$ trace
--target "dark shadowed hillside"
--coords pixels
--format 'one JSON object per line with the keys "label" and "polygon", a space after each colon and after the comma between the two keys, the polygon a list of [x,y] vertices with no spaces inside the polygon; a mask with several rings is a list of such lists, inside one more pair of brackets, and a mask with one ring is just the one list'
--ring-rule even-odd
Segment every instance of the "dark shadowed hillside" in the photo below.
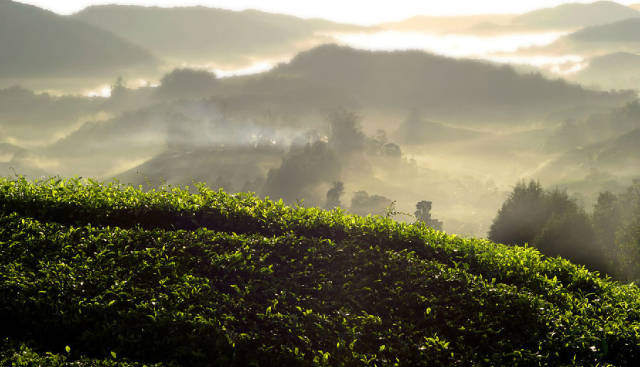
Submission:
{"label": "dark shadowed hillside", "polygon": [[[434,112],[446,113],[450,116],[474,116],[478,119],[480,113],[490,111],[498,118],[514,111],[527,115],[544,116],[554,110],[567,110],[578,106],[591,107],[598,104],[619,103],[633,97],[629,94],[615,94],[590,91],[576,85],[569,84],[562,80],[549,80],[538,74],[519,74],[510,67],[492,65],[484,62],[448,58],[416,51],[396,52],[370,52],[332,45],[326,45],[299,54],[288,64],[284,64],[267,75],[296,78],[329,88],[335,88],[352,95],[365,107],[409,110],[418,107]],[[278,92],[278,85],[274,83],[271,90]]]}
{"label": "dark shadowed hillside", "polygon": [[65,76],[100,73],[118,68],[132,68],[152,64],[155,58],[147,51],[120,38],[109,32],[76,20],[54,14],[36,7],[4,0],[0,2],[0,77],[35,76]]}
{"label": "dark shadowed hillside", "polygon": [[203,7],[189,7],[167,8],[110,5],[90,7],[74,15],[74,19],[79,19],[112,32],[130,41],[143,46],[164,57],[178,59],[193,59],[203,61],[215,60],[233,62],[259,55],[289,52],[298,48],[297,43],[304,43],[314,36],[314,32],[354,29],[359,27],[338,24],[318,19],[308,20],[294,17],[251,10],[239,12]]}

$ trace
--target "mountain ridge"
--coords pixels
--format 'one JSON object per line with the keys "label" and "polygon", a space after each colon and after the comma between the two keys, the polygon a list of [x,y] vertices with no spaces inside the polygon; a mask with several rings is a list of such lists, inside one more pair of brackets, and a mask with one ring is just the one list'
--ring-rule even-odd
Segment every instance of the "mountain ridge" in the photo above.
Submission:
{"label": "mountain ridge", "polygon": [[0,50],[0,77],[64,75],[84,75],[100,73],[112,73],[115,68],[125,68],[148,67],[154,65],[157,61],[153,55],[139,46],[128,42],[111,33],[77,20],[72,19],[29,5],[6,0],[0,3]]}

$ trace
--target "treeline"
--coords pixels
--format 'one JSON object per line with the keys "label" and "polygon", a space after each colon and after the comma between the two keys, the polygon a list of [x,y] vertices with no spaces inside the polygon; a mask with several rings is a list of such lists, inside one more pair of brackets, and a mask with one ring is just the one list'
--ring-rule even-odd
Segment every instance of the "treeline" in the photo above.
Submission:
{"label": "treeline", "polygon": [[537,248],[547,256],[561,256],[579,264],[612,276],[622,281],[636,281],[640,279],[640,180],[636,180],[625,192],[618,194],[607,192],[601,193],[590,214],[565,192],[558,189],[546,190],[536,181],[518,183],[499,211],[490,229],[489,238],[493,241],[506,244],[521,245],[528,244]]}

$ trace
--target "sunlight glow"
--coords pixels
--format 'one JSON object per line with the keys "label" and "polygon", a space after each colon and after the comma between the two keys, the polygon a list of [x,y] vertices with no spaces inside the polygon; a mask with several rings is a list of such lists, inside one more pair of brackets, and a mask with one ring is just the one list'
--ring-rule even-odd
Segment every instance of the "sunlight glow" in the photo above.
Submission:
{"label": "sunlight glow", "polygon": [[338,42],[352,47],[375,51],[422,50],[453,57],[483,57],[494,53],[507,52],[514,52],[520,49],[536,46],[547,46],[568,33],[564,32],[555,32],[512,34],[481,37],[469,35],[424,33],[419,32],[385,31],[372,33],[339,33],[327,34]]}
{"label": "sunlight glow", "polygon": [[486,59],[494,62],[517,65],[526,65],[548,70],[554,74],[563,75],[569,75],[581,71],[589,65],[582,56],[576,55],[547,56],[541,55],[530,56],[512,55],[495,55],[487,57]]}
{"label": "sunlight glow", "polygon": [[89,97],[107,98],[111,97],[112,89],[110,85],[102,85],[96,89],[92,90],[86,92],[85,95]]}

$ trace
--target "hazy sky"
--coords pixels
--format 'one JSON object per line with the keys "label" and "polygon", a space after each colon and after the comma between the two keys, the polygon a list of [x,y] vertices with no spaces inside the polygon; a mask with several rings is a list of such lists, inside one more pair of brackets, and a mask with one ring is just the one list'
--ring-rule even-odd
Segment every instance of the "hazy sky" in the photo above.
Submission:
{"label": "hazy sky", "polygon": [[[490,13],[519,13],[538,8],[554,6],[559,4],[571,2],[579,2],[588,3],[594,1],[568,0],[413,0],[234,0],[82,0],[20,0],[20,2],[36,5],[63,14],[72,13],[90,5],[110,3],[144,5],[171,6],[180,6],[203,5],[237,10],[241,10],[249,8],[294,15],[304,17],[320,17],[333,20],[352,23],[369,24],[393,20],[398,20],[416,15],[448,15]],[[630,4],[640,2],[640,0],[622,0],[618,3]]]}

